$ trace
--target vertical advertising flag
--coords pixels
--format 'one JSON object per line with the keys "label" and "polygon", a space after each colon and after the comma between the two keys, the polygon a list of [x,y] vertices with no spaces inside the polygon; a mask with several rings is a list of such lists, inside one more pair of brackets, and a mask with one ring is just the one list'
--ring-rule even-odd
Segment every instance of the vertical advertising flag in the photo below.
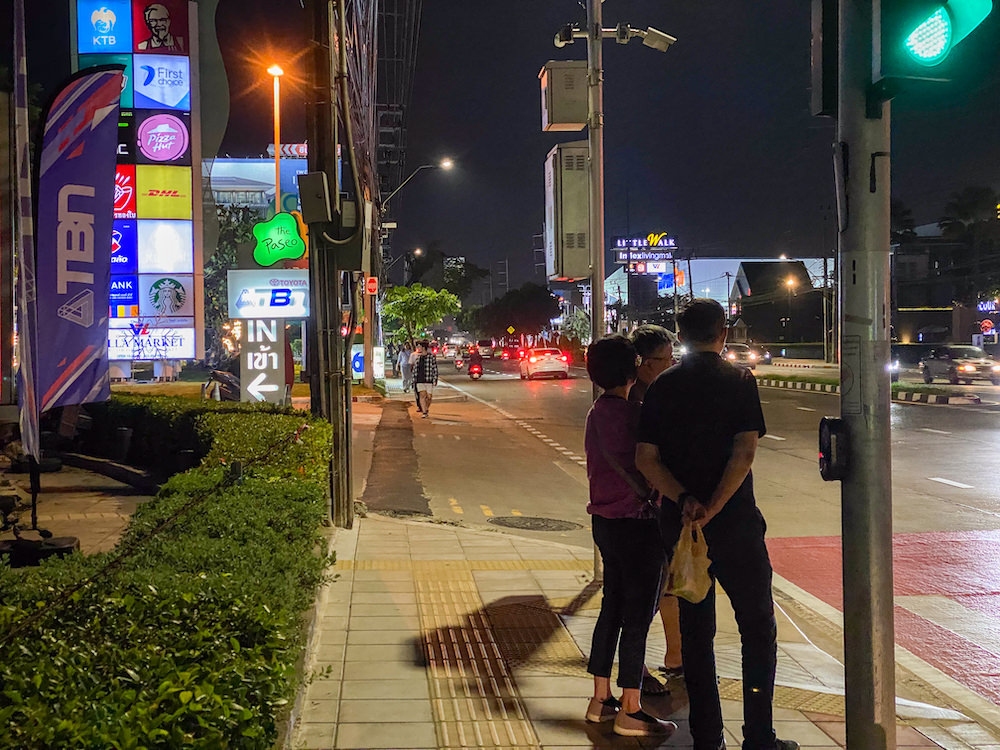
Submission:
{"label": "vertical advertising flag", "polygon": [[106,400],[110,394],[107,341],[111,255],[108,251],[113,239],[117,137],[123,66],[82,70],[63,87],[46,112],[39,163],[37,260],[36,264],[37,340],[46,343],[35,352],[35,372],[39,413],[60,406]]}

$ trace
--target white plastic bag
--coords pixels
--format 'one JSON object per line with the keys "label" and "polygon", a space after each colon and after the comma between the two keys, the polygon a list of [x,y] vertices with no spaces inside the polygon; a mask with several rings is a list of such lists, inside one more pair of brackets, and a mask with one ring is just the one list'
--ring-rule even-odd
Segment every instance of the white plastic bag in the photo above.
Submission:
{"label": "white plastic bag", "polygon": [[668,572],[668,580],[664,593],[673,595],[693,603],[700,603],[707,595],[713,583],[708,571],[710,564],[707,545],[700,525],[693,522],[686,522],[682,529],[672,557]]}

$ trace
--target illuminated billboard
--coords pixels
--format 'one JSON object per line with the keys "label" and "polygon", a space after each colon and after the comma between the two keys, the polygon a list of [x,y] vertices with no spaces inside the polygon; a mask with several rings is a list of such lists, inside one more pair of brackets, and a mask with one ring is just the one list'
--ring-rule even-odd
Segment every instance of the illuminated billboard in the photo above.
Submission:
{"label": "illuminated billboard", "polygon": [[114,219],[136,219],[136,168],[132,165],[123,165],[119,164],[116,169],[114,197]]}
{"label": "illuminated billboard", "polygon": [[160,317],[185,317],[194,315],[194,283],[192,275],[162,274],[144,274],[139,276],[139,314],[143,316]]}
{"label": "illuminated billboard", "polygon": [[192,219],[192,170],[188,167],[178,167],[139,165],[136,168],[136,206],[138,215],[144,219]]}
{"label": "illuminated billboard", "polygon": [[126,328],[109,329],[109,359],[114,360],[151,360],[174,359],[193,359],[195,355],[195,330],[191,328],[159,328],[144,324],[133,324]]}
{"label": "illuminated billboard", "polygon": [[138,278],[133,275],[114,275],[111,280],[109,299],[109,318],[132,318],[138,315],[139,303],[139,291]]}
{"label": "illuminated billboard", "polygon": [[252,318],[305,318],[309,316],[309,287],[307,270],[230,270],[228,274],[228,305],[230,318]]}
{"label": "illuminated billboard", "polygon": [[140,164],[168,164],[178,166],[187,166],[191,165],[190,144],[190,117],[188,113],[165,111],[147,111],[139,110],[135,128],[136,162]]}
{"label": "illuminated billboard", "polygon": [[188,27],[187,0],[157,0],[157,2],[145,2],[138,0],[133,4],[132,19],[132,36],[135,52],[140,53],[172,54],[181,55],[188,53]]}
{"label": "illuminated billboard", "polygon": [[162,109],[191,110],[191,84],[188,58],[183,56],[135,54],[133,63],[134,77],[134,106],[139,109]]}
{"label": "illuminated billboard", "polygon": [[132,54],[106,54],[80,55],[80,68],[109,65],[121,65],[125,67],[123,82],[122,95],[120,99],[120,105],[122,109],[131,109],[133,105],[133,89]]}
{"label": "illuminated billboard", "polygon": [[111,274],[137,274],[137,222],[133,220],[114,220],[113,225],[111,251]]}
{"label": "illuminated billboard", "polygon": [[138,249],[138,272],[143,273],[193,273],[193,226],[191,221],[177,220],[159,220],[139,219],[138,224],[137,241]]}
{"label": "illuminated billboard", "polygon": [[128,53],[132,51],[132,34],[131,30],[132,10],[130,0],[77,0],[77,48],[79,54],[114,52]]}

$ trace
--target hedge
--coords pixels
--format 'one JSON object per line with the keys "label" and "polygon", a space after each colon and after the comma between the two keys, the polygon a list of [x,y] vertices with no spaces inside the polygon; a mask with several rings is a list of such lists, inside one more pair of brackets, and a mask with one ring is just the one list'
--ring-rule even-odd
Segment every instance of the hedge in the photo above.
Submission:
{"label": "hedge", "polygon": [[[288,410],[208,405],[176,398],[119,396],[93,410],[95,437],[115,426],[131,426],[146,465],[162,466],[182,448],[195,448],[202,466],[170,478],[153,501],[139,507],[115,551],[51,561],[38,568],[16,570],[0,567],[0,674],[0,748],[269,748],[276,741],[278,722],[300,681],[297,666],[304,640],[304,617],[327,565],[320,528],[325,512],[325,489],[331,437],[329,426]],[[69,596],[65,594],[117,560],[122,562]],[[51,606],[44,616],[32,622],[24,619]]]}

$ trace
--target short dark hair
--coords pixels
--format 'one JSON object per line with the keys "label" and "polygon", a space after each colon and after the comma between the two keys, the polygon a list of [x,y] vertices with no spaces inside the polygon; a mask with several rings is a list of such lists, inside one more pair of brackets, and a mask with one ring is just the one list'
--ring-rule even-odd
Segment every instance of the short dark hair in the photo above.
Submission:
{"label": "short dark hair", "polygon": [[635,347],[624,335],[609,335],[592,344],[587,351],[587,371],[591,380],[605,390],[626,385],[636,379],[637,370]]}
{"label": "short dark hair", "polygon": [[704,298],[699,298],[690,302],[678,316],[678,323],[681,334],[685,340],[695,343],[710,343],[719,339],[725,329],[726,317],[724,308],[715,300]]}
{"label": "short dark hair", "polygon": [[637,327],[630,335],[630,339],[638,355],[644,359],[651,356],[665,345],[673,346],[673,339],[668,330],[658,325],[644,324]]}

